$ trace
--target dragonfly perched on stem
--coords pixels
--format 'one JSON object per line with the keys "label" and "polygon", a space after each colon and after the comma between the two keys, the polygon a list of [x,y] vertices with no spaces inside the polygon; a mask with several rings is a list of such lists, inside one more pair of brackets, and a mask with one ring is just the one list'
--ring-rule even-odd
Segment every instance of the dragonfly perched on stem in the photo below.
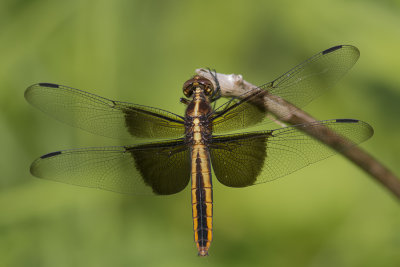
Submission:
{"label": "dragonfly perched on stem", "polygon": [[[100,188],[121,193],[167,195],[180,192],[191,182],[192,214],[195,241],[200,256],[207,256],[213,235],[213,212],[212,167],[218,181],[229,187],[244,187],[266,182],[284,176],[331,155],[336,152],[302,131],[306,129],[315,136],[324,136],[327,128],[336,135],[344,138],[337,150],[347,149],[370,138],[373,133],[372,127],[366,123],[355,119],[338,119],[317,121],[269,130],[250,130],[256,126],[263,126],[272,120],[268,117],[271,108],[256,104],[267,96],[277,95],[288,101],[305,105],[320,93],[315,85],[322,80],[329,87],[340,78],[358,59],[358,50],[351,46],[339,46],[321,52],[272,82],[262,86],[254,88],[214,109],[213,105],[220,95],[214,85],[219,83],[215,74],[211,80],[197,74],[183,84],[183,93],[186,98],[180,101],[188,106],[183,116],[153,107],[111,100],[80,90],[52,83],[41,83],[30,86],[24,94],[28,102],[59,120],[92,133],[110,137],[136,140],[153,138],[154,142],[131,145],[64,150],[48,153],[35,160],[31,166],[31,173],[37,177],[83,186]],[[237,130],[251,129],[237,133]]]}

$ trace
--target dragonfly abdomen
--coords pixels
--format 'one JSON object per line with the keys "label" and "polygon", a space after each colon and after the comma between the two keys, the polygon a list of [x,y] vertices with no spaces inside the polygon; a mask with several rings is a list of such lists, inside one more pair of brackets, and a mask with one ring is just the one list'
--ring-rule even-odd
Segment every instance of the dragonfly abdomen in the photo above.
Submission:
{"label": "dragonfly abdomen", "polygon": [[192,148],[192,169],[191,173],[192,179],[192,212],[194,232],[194,237],[198,250],[199,256],[207,256],[212,239],[212,212],[213,208],[212,197],[212,192],[211,169],[209,153],[207,148],[203,145],[197,145]]}

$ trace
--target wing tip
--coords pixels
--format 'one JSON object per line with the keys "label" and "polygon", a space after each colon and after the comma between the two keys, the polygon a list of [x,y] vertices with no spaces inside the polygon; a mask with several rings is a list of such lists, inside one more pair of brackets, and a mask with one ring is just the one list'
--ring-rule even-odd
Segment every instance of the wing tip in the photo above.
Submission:
{"label": "wing tip", "polygon": [[344,49],[345,48],[355,50],[357,53],[358,54],[360,53],[358,48],[352,45],[336,45],[338,46],[334,46],[327,49],[321,52],[323,56],[324,55],[331,53],[340,49]]}
{"label": "wing tip", "polygon": [[30,102],[29,100],[32,95],[30,94],[34,93],[31,91],[35,90],[35,88],[45,87],[54,88],[59,88],[60,86],[60,85],[52,83],[37,83],[30,86],[25,90],[24,95],[25,99],[27,99],[29,103]]}
{"label": "wing tip", "polygon": [[363,141],[362,142],[370,138],[374,135],[374,131],[373,127],[369,124],[363,121],[355,119],[336,119],[335,121],[338,123],[356,123],[363,127],[367,129],[366,133],[365,131],[365,136]]}
{"label": "wing tip", "polygon": [[31,164],[30,169],[30,173],[34,176],[39,178],[43,178],[43,176],[40,170],[40,165],[43,161],[44,160],[57,156],[63,153],[61,152],[63,151],[55,151],[57,152],[52,152],[45,154],[38,158]]}

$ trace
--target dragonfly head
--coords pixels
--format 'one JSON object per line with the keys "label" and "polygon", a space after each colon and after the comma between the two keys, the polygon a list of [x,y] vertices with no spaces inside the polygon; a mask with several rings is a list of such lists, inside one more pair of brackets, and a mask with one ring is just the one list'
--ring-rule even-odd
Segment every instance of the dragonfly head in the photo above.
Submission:
{"label": "dragonfly head", "polygon": [[186,97],[191,97],[196,89],[199,88],[203,91],[206,96],[211,96],[214,90],[214,86],[210,80],[204,77],[197,75],[185,82],[183,86],[183,92]]}

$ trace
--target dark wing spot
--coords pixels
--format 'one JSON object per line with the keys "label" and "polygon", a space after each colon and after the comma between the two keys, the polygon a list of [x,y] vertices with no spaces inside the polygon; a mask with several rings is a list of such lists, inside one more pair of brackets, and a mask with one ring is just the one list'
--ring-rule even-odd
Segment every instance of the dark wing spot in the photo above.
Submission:
{"label": "dark wing spot", "polygon": [[58,155],[62,153],[61,151],[56,151],[58,152],[52,152],[44,155],[39,158],[43,159],[53,157]]}
{"label": "dark wing spot", "polygon": [[58,84],[48,83],[39,83],[40,86],[49,87],[55,88],[59,88],[59,85]]}
{"label": "dark wing spot", "polygon": [[360,120],[350,119],[337,119],[336,122],[349,123],[358,123],[359,121]]}
{"label": "dark wing spot", "polygon": [[344,46],[340,45],[339,46],[335,46],[327,49],[323,51],[322,52],[323,55],[327,54],[342,48]]}

